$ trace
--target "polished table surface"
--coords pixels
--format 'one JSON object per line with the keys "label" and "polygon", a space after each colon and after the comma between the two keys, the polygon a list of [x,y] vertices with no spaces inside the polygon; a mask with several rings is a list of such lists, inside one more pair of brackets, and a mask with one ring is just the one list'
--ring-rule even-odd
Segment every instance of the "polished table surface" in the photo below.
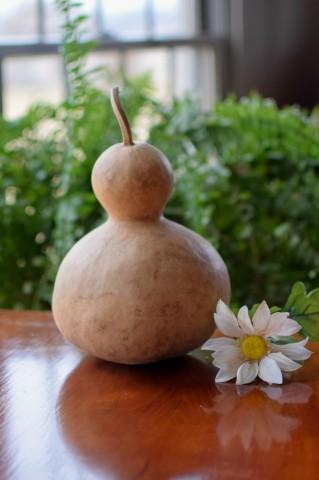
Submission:
{"label": "polished table surface", "polygon": [[230,384],[215,385],[213,379],[216,372],[206,357],[197,354],[154,365],[133,367],[110,364],[85,355],[62,339],[48,312],[17,312],[1,310],[0,315],[0,480],[147,479],[153,480],[262,479],[319,479],[319,355],[315,354],[284,386],[268,386],[261,384],[240,387]]}

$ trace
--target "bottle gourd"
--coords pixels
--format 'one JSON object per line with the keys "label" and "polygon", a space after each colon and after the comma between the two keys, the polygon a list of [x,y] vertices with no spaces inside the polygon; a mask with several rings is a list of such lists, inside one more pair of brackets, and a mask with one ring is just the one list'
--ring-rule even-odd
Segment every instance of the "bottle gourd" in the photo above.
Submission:
{"label": "bottle gourd", "polygon": [[121,128],[123,143],[116,144],[107,149],[97,160],[92,171],[92,184],[94,193],[109,215],[107,221],[80,239],[67,254],[61,264],[55,282],[52,303],[54,319],[61,332],[69,341],[90,354],[109,361],[127,364],[142,364],[182,355],[201,345],[211,334],[214,328],[213,315],[218,299],[229,302],[230,286],[227,270],[221,257],[209,243],[194,232],[163,217],[163,210],[173,188],[173,175],[169,161],[158,149],[146,143],[133,143],[129,124],[120,103],[118,87],[114,87],[111,94],[112,107]]}

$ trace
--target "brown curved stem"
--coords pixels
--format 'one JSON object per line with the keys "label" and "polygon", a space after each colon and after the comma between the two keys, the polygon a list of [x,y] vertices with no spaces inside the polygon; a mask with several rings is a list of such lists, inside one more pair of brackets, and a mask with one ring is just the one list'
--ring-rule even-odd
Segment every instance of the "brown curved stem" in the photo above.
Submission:
{"label": "brown curved stem", "polygon": [[119,95],[119,87],[113,87],[111,91],[111,102],[113,111],[118,121],[121,131],[124,145],[134,145],[132,138],[132,134],[130,126],[128,120],[120,102]]}

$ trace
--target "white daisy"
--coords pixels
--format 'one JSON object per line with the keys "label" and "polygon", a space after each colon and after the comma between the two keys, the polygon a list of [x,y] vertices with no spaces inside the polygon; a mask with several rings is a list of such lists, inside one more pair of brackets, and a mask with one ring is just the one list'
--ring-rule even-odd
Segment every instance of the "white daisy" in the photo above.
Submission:
{"label": "white daisy", "polygon": [[238,312],[237,318],[223,301],[219,299],[214,317],[217,328],[228,337],[222,337],[210,339],[203,345],[201,349],[213,351],[213,364],[220,369],[215,379],[216,382],[224,382],[236,378],[236,384],[240,385],[249,383],[255,380],[257,376],[269,384],[282,384],[283,380],[282,372],[290,372],[302,367],[298,362],[309,358],[312,352],[305,348],[308,339],[283,345],[274,344],[271,337],[280,336],[289,336],[298,332],[302,328],[299,324],[290,318],[288,312],[277,312],[272,314],[265,300],[259,305],[251,321],[247,306],[242,306]]}

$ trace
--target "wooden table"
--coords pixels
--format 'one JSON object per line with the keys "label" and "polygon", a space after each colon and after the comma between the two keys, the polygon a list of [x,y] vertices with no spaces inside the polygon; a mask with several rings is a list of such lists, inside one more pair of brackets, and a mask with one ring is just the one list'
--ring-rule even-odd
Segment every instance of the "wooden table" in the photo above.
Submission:
{"label": "wooden table", "polygon": [[178,480],[235,479],[284,479],[319,480],[319,355],[314,355],[301,370],[294,375],[293,382],[280,386],[269,387],[261,384],[245,387],[237,387],[233,384],[214,385],[215,369],[203,358],[186,357],[150,366],[130,367],[111,364],[86,356],[64,341],[55,326],[50,313],[0,311],[0,480],[147,479],[153,480],[172,479]]}

